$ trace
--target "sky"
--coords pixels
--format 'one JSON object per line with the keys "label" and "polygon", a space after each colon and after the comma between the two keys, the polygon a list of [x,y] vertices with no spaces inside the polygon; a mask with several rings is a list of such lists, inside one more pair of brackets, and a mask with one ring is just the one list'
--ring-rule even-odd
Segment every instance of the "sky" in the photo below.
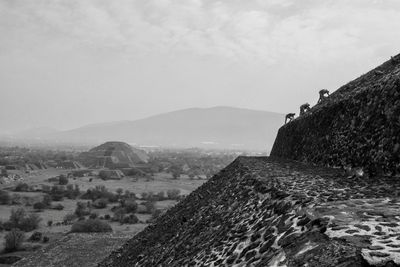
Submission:
{"label": "sky", "polygon": [[193,107],[230,106],[286,113],[297,112],[300,105],[306,102],[315,103],[318,98],[318,91],[323,88],[333,91],[400,52],[400,1],[396,0],[151,0],[0,0],[0,133],[17,131],[35,127],[50,127],[58,129],[69,129],[88,124],[112,121],[133,120],[165,112]]}

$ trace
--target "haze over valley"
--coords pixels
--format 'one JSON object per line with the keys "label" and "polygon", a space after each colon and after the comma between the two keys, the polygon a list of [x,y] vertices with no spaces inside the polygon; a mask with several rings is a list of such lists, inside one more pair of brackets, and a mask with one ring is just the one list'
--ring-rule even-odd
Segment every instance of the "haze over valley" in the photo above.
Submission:
{"label": "haze over valley", "polygon": [[135,146],[144,147],[189,148],[195,147],[211,149],[224,149],[261,151],[265,153],[271,149],[278,129],[284,120],[283,114],[265,111],[253,110],[228,107],[214,107],[212,108],[192,108],[158,115],[139,120],[114,122],[89,125],[66,131],[58,131],[46,128],[34,129],[21,132],[8,136],[8,140],[18,143],[20,141],[31,142],[36,144],[45,143],[59,143],[81,145],[94,145],[111,140],[116,140],[126,142]]}

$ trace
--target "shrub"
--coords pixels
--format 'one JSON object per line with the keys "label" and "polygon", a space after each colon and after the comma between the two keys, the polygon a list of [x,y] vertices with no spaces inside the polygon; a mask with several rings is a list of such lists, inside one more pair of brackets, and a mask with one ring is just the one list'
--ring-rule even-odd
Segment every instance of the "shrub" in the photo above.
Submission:
{"label": "shrub", "polygon": [[62,201],[66,193],[65,187],[61,185],[54,185],[51,189],[51,190],[50,194],[53,201]]}
{"label": "shrub", "polygon": [[34,202],[33,208],[38,211],[41,211],[46,208],[46,205],[42,202],[36,202],[35,204]]}
{"label": "shrub", "polygon": [[176,200],[179,199],[180,191],[179,189],[169,189],[171,190],[167,190],[167,194],[168,198],[172,200]]}
{"label": "shrub", "polygon": [[51,187],[48,185],[42,185],[42,191],[47,193],[51,191]]}
{"label": "shrub", "polygon": [[107,199],[110,202],[116,202],[119,200],[118,199],[117,195],[113,194],[114,193],[108,191],[106,187],[103,185],[99,185],[94,188],[89,189],[80,197],[83,199],[89,199],[93,201],[94,201],[101,198]]}
{"label": "shrub", "polygon": [[42,233],[40,232],[34,232],[30,237],[28,240],[33,242],[37,242],[41,241],[42,237]]}
{"label": "shrub", "polygon": [[42,241],[44,242],[42,243],[47,243],[49,241],[49,237],[48,236],[44,236]]}
{"label": "shrub", "polygon": [[108,203],[107,199],[103,198],[102,198],[95,200],[92,204],[93,207],[97,209],[102,209],[106,208]]}
{"label": "shrub", "polygon": [[68,183],[68,178],[64,175],[60,175],[59,180],[59,184],[62,185],[67,185]]}
{"label": "shrub", "polygon": [[21,230],[17,229],[12,229],[10,232],[5,235],[5,251],[9,252],[16,251],[20,250],[25,237],[24,233]]}
{"label": "shrub", "polygon": [[47,226],[51,227],[53,223],[52,219],[51,221],[50,219],[47,223]]}
{"label": "shrub", "polygon": [[80,233],[100,232],[112,232],[112,230],[111,226],[107,223],[98,219],[87,219],[89,220],[79,221],[73,224],[71,228],[71,232]]}
{"label": "shrub", "polygon": [[24,231],[28,232],[38,228],[39,224],[41,220],[41,218],[36,214],[29,214],[22,222],[22,223],[19,228]]}
{"label": "shrub", "polygon": [[53,201],[62,201],[64,197],[62,194],[52,194],[51,196]]}
{"label": "shrub", "polygon": [[66,224],[71,224],[75,219],[76,221],[77,217],[74,213],[68,213],[70,214],[66,214],[63,219],[63,222]]}
{"label": "shrub", "polygon": [[39,223],[42,219],[36,214],[29,214],[28,216],[23,208],[20,208],[16,210],[12,208],[10,218],[8,222],[8,227],[17,228],[24,231],[28,232],[38,228]]}
{"label": "shrub", "polygon": [[76,206],[75,214],[79,217],[85,216],[90,214],[90,208],[88,204],[83,202],[77,202],[77,208]]}
{"label": "shrub", "polygon": [[156,194],[158,202],[159,201],[165,200],[165,192],[164,191],[160,191],[160,192]]}
{"label": "shrub", "polygon": [[42,202],[47,206],[45,207],[50,207],[51,205],[52,199],[50,195],[49,194],[45,194],[43,197]]}
{"label": "shrub", "polygon": [[126,216],[124,217],[122,222],[120,223],[129,224],[135,224],[139,222],[139,220],[136,215],[132,214],[128,215],[130,216]]}
{"label": "shrub", "polygon": [[26,183],[18,183],[15,188],[14,191],[19,192],[25,192],[29,191],[29,185]]}
{"label": "shrub", "polygon": [[136,212],[140,214],[144,214],[147,213],[147,209],[145,205],[141,204],[139,204]]}
{"label": "shrub", "polygon": [[98,214],[96,213],[92,213],[89,215],[89,219],[94,219],[98,218]]}
{"label": "shrub", "polygon": [[53,209],[58,210],[63,210],[64,208],[65,207],[61,204],[56,204],[58,205],[53,206]]}
{"label": "shrub", "polygon": [[123,220],[126,214],[126,212],[125,208],[119,207],[121,208],[116,209],[114,212],[113,220],[117,221],[121,223],[123,223]]}
{"label": "shrub", "polygon": [[147,201],[142,204],[146,207],[146,209],[147,213],[151,214],[155,209],[155,203],[152,201]]}
{"label": "shrub", "polygon": [[118,188],[116,191],[117,194],[120,198],[121,194],[122,196],[123,190],[122,188]]}
{"label": "shrub", "polygon": [[9,204],[11,199],[10,195],[7,191],[1,190],[0,193],[0,203],[1,205],[5,205]]}
{"label": "shrub", "polygon": [[135,213],[137,210],[138,205],[134,199],[127,199],[129,200],[125,200],[124,203],[123,207],[124,207],[127,213]]}
{"label": "shrub", "polygon": [[22,199],[20,195],[18,194],[13,194],[11,197],[11,204],[14,205],[18,205],[22,204]]}
{"label": "shrub", "polygon": [[112,217],[108,214],[107,213],[104,217],[105,220],[110,220],[111,218]]}

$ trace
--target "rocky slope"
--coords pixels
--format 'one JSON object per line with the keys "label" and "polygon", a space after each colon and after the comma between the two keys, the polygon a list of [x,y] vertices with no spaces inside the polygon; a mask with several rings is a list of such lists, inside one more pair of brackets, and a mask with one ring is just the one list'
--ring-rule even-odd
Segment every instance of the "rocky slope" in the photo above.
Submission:
{"label": "rocky slope", "polygon": [[394,266],[400,263],[400,201],[395,198],[388,200],[387,196],[397,196],[400,188],[400,180],[388,177],[377,179],[354,176],[349,178],[340,170],[311,166],[292,161],[269,158],[252,158],[240,157],[205,184],[199,188],[157,220],[155,224],[148,227],[102,262],[99,266],[261,266],[329,266]]}
{"label": "rocky slope", "polygon": [[271,153],[274,156],[330,166],[362,168],[369,174],[381,173],[394,175],[400,173],[400,54],[382,65],[340,88],[335,92],[324,102],[313,107],[311,111],[280,128]]}

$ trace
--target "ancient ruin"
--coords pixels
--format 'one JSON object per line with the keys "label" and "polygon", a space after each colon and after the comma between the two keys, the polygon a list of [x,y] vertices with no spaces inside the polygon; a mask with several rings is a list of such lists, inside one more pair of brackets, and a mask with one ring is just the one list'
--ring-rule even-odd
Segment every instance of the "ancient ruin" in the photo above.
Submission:
{"label": "ancient ruin", "polygon": [[[177,205],[103,261],[100,266],[305,266],[400,266],[400,202],[398,198],[400,187],[399,171],[400,125],[400,72],[399,55],[377,68],[382,74],[377,77],[374,70],[340,88],[325,101],[313,108],[311,113],[283,126],[279,131],[271,157],[240,157]],[[330,168],[334,166],[360,170],[356,176],[341,168]]]}

